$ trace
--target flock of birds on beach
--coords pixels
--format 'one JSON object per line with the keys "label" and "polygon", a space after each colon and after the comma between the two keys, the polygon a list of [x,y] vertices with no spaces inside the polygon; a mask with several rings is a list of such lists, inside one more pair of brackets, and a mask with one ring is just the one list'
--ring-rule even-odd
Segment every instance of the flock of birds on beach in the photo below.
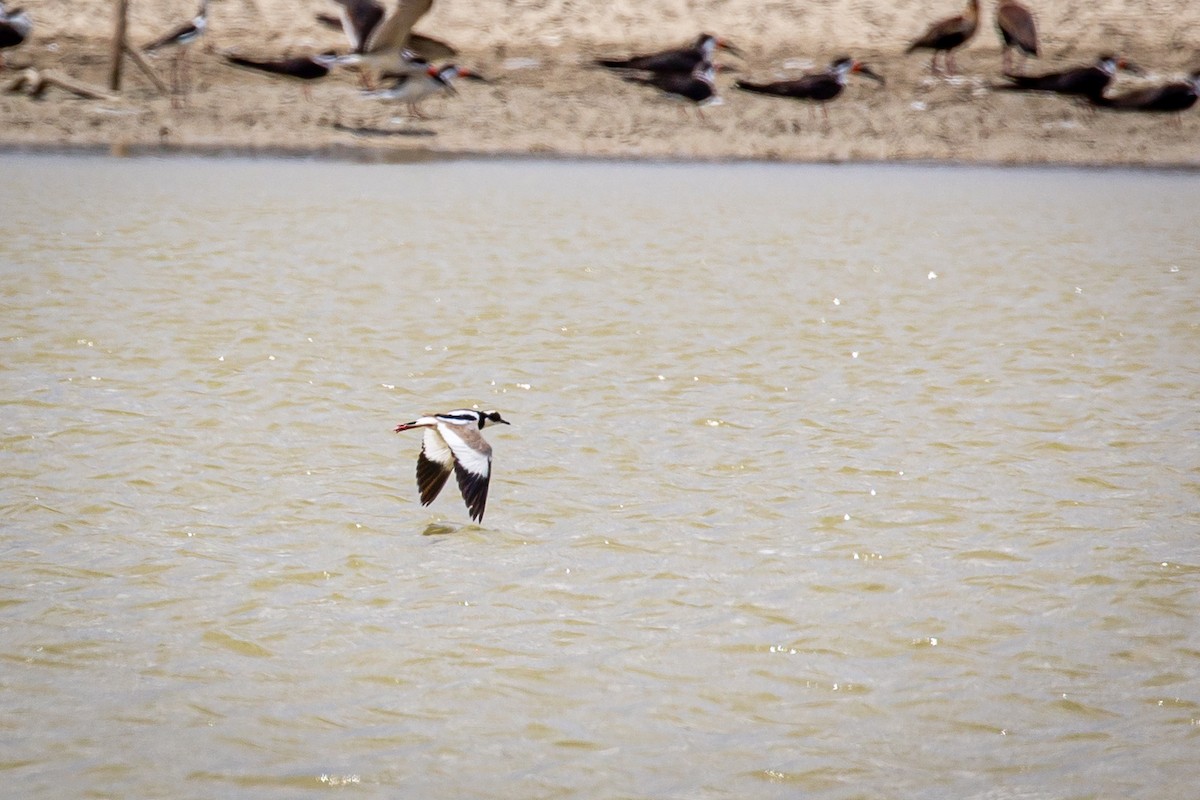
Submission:
{"label": "flock of birds on beach", "polygon": [[[255,59],[233,53],[222,54],[228,64],[306,82],[323,78],[336,68],[356,69],[368,97],[406,104],[412,117],[423,118],[419,103],[435,94],[455,94],[456,79],[486,80],[472,70],[446,61],[457,54],[451,44],[413,31],[415,25],[431,8],[434,0],[395,0],[389,9],[384,0],[334,0],[338,14],[318,14],[317,22],[343,30],[349,45],[348,53],[329,52],[275,59]],[[1105,93],[1119,70],[1142,75],[1142,70],[1120,55],[1101,55],[1095,62],[1060,71],[1036,74],[1013,71],[1012,52],[1024,59],[1041,55],[1035,15],[1018,0],[997,0],[994,17],[1003,52],[1002,82],[991,87],[999,90],[1046,92],[1078,98],[1096,107],[1135,112],[1180,112],[1192,107],[1200,96],[1200,68],[1184,78],[1112,95]],[[619,74],[625,81],[654,88],[663,95],[699,108],[719,100],[716,74],[727,67],[714,61],[719,50],[741,58],[743,53],[722,37],[705,33],[690,44],[653,53],[595,60],[597,65]],[[850,76],[857,75],[885,84],[885,78],[863,62],[848,56],[835,59],[824,69],[792,79],[761,82],[739,79],[732,85],[741,91],[820,104],[826,119],[825,104],[841,95]],[[932,23],[905,51],[931,51],[930,71],[935,75],[955,75],[955,51],[970,42],[980,29],[980,0],[969,0],[963,13]],[[202,0],[194,18],[142,47],[144,53],[171,48],[178,52],[172,64],[172,82],[177,93],[184,91],[188,80],[188,46],[200,39],[207,29],[210,0]],[[23,9],[7,10],[0,0],[0,51],[20,45],[31,35],[32,21]]]}

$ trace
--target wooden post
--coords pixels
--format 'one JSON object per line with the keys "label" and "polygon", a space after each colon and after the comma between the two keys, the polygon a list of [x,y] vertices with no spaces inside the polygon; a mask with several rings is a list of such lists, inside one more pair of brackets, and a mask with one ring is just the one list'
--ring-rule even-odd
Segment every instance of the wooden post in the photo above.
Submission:
{"label": "wooden post", "polygon": [[169,89],[166,85],[156,74],[146,60],[137,49],[131,46],[126,42],[124,46],[125,51],[135,63],[151,81],[160,92],[164,94],[169,93]]}
{"label": "wooden post", "polygon": [[127,34],[127,21],[129,0],[117,0],[117,10],[116,25],[112,42],[109,87],[111,91],[120,91],[123,58],[127,53],[136,65],[150,80],[160,93],[168,93],[168,88],[156,74],[139,52],[129,44]]}
{"label": "wooden post", "polygon": [[126,46],[128,0],[117,0],[116,23],[111,50],[111,58],[109,80],[109,90],[114,91],[120,90],[122,64]]}

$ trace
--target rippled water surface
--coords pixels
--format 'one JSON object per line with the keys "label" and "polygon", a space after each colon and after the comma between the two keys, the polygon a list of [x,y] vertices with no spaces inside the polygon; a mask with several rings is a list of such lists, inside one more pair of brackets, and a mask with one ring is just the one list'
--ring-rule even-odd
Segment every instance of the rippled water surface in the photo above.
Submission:
{"label": "rippled water surface", "polygon": [[[456,162],[398,166],[231,160],[133,161],[5,156],[0,249],[0,611],[0,780],[8,797],[289,798],[322,795],[401,798],[1170,798],[1195,796],[1200,729],[1200,187],[1194,175],[1046,170]],[[421,436],[390,429],[416,415],[472,405],[499,409],[513,425],[486,430],[496,454],[488,513],[472,526],[453,485],[428,509],[419,504],[413,473]]]}

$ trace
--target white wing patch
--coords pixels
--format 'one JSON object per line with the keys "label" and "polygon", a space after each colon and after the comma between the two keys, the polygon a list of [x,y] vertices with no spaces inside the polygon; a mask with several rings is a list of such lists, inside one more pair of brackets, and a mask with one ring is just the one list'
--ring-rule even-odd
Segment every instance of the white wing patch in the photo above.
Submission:
{"label": "white wing patch", "polygon": [[443,437],[435,427],[425,428],[423,438],[422,451],[428,459],[444,466],[447,471],[453,469],[454,454]]}
{"label": "white wing patch", "polygon": [[490,446],[473,426],[439,424],[437,430],[452,456],[463,468],[473,475],[486,479],[489,475],[492,451]]}

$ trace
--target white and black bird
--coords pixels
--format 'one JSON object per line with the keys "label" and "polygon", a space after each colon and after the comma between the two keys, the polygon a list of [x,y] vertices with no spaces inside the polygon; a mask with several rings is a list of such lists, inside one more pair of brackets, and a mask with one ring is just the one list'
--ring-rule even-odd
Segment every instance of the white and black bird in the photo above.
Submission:
{"label": "white and black bird", "polygon": [[141,48],[148,53],[165,47],[189,44],[202,36],[207,28],[208,0],[201,0],[200,6],[197,13],[190,21],[185,23],[145,45]]}
{"label": "white and black bird", "polygon": [[172,68],[172,77],[175,91],[179,92],[187,77],[187,56],[188,46],[203,36],[207,28],[207,19],[209,0],[201,0],[197,14],[189,21],[143,46],[143,51],[150,52],[173,46],[178,52]]}
{"label": "white and black bird", "polygon": [[[10,11],[0,1],[0,50],[16,47],[25,42],[32,31],[33,24],[29,15],[21,8],[16,8]],[[4,67],[3,57],[0,53],[0,68]]]}
{"label": "white and black bird", "polygon": [[677,73],[686,76],[692,74],[700,65],[712,63],[718,48],[742,58],[742,53],[725,39],[708,33],[702,33],[691,45],[668,49],[648,54],[616,59],[597,59],[595,63],[600,66],[617,70],[632,70],[660,74]]}
{"label": "white and black bird", "polygon": [[841,95],[851,74],[859,74],[883,84],[886,80],[861,61],[845,56],[832,61],[824,71],[810,73],[795,79],[762,83],[740,80],[735,83],[736,88],[746,91],[771,96],[788,98],[819,103],[825,120],[828,121],[826,104]]}
{"label": "white and black bird", "polygon": [[459,409],[442,414],[428,415],[396,426],[395,433],[417,428],[424,428],[422,447],[417,464],[416,474],[422,505],[429,505],[438,495],[452,472],[456,475],[457,482],[471,518],[477,522],[482,520],[486,504],[491,473],[492,449],[479,432],[485,427],[495,424],[510,424],[495,411],[486,412],[470,409]]}
{"label": "white and black bird", "polygon": [[408,105],[411,115],[420,119],[426,119],[419,109],[419,102],[434,94],[440,93],[457,94],[452,82],[456,77],[486,82],[484,78],[469,70],[452,64],[440,67],[429,66],[424,71],[413,74],[399,74],[391,86],[383,89],[364,93],[364,96],[376,99],[403,102]]}

